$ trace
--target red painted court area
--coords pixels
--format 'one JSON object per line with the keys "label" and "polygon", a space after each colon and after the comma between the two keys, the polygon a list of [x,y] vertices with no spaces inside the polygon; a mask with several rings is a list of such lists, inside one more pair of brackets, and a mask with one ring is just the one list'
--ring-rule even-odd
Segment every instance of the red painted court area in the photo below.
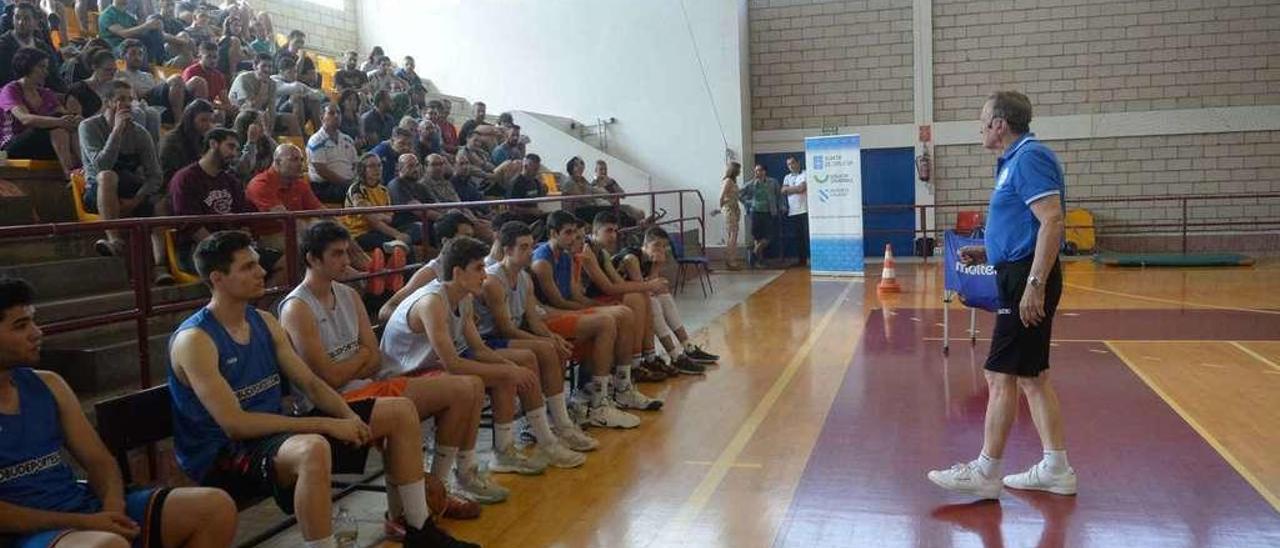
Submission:
{"label": "red painted court area", "polygon": [[[974,502],[936,488],[924,478],[926,471],[974,458],[980,448],[986,399],[982,367],[988,347],[982,339],[972,348],[963,332],[968,316],[953,312],[951,356],[943,357],[937,335],[942,311],[901,309],[885,317],[883,310],[871,310],[865,332],[835,399],[775,541],[775,546],[1033,546],[1148,547],[1201,546],[1244,547],[1280,546],[1280,514],[1213,447],[1100,340],[1151,340],[1228,338],[1232,340],[1274,339],[1280,332],[1280,316],[1227,311],[1089,310],[1059,315],[1051,371],[1062,401],[1070,459],[1079,476],[1080,494],[1074,498],[1006,490],[999,502]],[[1004,456],[1004,473],[1020,472],[1040,459],[1041,447],[1024,402]],[[979,333],[989,333],[989,321],[983,321]]]}

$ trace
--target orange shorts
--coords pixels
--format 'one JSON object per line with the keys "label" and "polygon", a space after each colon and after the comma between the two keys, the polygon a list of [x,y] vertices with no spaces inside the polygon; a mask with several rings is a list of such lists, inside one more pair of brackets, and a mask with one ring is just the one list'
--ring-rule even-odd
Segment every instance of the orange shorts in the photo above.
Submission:
{"label": "orange shorts", "polygon": [[356,389],[341,394],[346,402],[352,402],[367,399],[385,397],[398,397],[404,394],[410,379],[420,377],[434,377],[446,374],[445,370],[434,369],[426,371],[416,372],[405,376],[401,376],[375,381]]}
{"label": "orange shorts", "polygon": [[563,311],[546,317],[545,322],[549,330],[570,341],[573,345],[572,359],[580,361],[591,355],[593,345],[588,341],[575,341],[576,330],[578,323],[583,316],[595,313],[596,309],[592,308],[582,309],[583,310]]}

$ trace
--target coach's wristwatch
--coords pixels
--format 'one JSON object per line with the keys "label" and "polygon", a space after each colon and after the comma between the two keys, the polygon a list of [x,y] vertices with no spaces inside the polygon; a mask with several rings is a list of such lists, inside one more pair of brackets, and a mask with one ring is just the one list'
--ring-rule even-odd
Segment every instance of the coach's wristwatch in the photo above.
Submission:
{"label": "coach's wristwatch", "polygon": [[1034,275],[1030,275],[1027,280],[1027,284],[1032,287],[1038,289],[1040,288],[1042,283],[1041,280]]}

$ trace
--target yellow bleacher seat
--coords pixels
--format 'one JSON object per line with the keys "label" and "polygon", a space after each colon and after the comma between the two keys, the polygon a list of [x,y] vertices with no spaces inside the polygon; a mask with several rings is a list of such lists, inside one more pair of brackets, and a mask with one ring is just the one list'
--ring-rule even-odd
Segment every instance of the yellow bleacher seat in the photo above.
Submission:
{"label": "yellow bleacher seat", "polygon": [[275,41],[278,47],[282,48],[286,47],[287,43],[287,36],[281,33],[275,33]]}
{"label": "yellow bleacher seat", "polygon": [[62,17],[67,31],[68,39],[82,38],[85,34],[84,29],[81,28],[80,23],[76,15],[74,7],[70,6],[63,6]]}
{"label": "yellow bleacher seat", "polygon": [[197,275],[181,270],[176,244],[176,229],[167,229],[164,233],[164,240],[166,260],[168,272],[174,279],[177,284],[184,284],[197,283],[201,281]]}
{"label": "yellow bleacher seat", "polygon": [[9,158],[3,166],[12,168],[34,170],[61,170],[61,164],[55,160],[45,160],[14,158]]}
{"label": "yellow bleacher seat", "polygon": [[83,170],[78,169],[72,173],[69,184],[71,191],[72,200],[77,219],[81,222],[90,222],[97,221],[101,219],[100,215],[87,212],[84,207],[84,194],[87,183]]}
{"label": "yellow bleacher seat", "polygon": [[175,75],[181,75],[183,69],[176,67],[172,67],[164,65],[158,65],[153,68],[156,76],[163,80],[166,80]]}
{"label": "yellow bleacher seat", "polygon": [[116,66],[118,71],[122,71],[126,70],[127,66],[124,60],[125,59],[117,59],[116,62]]}
{"label": "yellow bleacher seat", "polygon": [[318,74],[321,76],[321,86],[323,91],[328,92],[336,92],[335,77],[337,70],[336,62],[333,58],[316,54],[314,57]]}

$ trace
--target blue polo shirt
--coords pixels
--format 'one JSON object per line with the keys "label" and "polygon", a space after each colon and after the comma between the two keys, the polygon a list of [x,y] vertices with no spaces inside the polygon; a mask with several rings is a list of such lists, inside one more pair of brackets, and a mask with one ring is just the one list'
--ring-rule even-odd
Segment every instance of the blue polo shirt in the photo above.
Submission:
{"label": "blue polo shirt", "polygon": [[994,265],[1028,259],[1034,254],[1037,234],[1040,226],[1030,207],[1032,203],[1047,196],[1058,195],[1065,210],[1065,189],[1062,169],[1054,153],[1035,138],[1034,134],[1027,133],[1007,149],[998,159],[996,169],[996,185],[991,197],[985,230],[985,245],[989,263]]}

